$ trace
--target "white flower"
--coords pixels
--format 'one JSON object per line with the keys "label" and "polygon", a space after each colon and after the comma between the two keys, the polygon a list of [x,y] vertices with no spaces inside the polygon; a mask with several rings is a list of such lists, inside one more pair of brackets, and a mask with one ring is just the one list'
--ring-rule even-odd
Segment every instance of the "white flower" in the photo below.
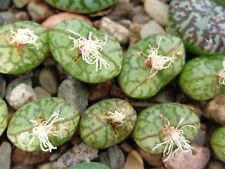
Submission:
{"label": "white flower", "polygon": [[38,36],[33,32],[34,31],[27,28],[19,28],[15,31],[11,30],[11,39],[10,43],[14,44],[15,43],[17,45],[21,45],[30,44],[35,46],[38,51],[40,43],[36,42],[38,41]]}
{"label": "white flower", "polygon": [[42,121],[41,119],[31,120],[31,121],[35,127],[32,130],[32,134],[30,135],[31,139],[30,140],[30,145],[34,140],[36,136],[39,139],[40,145],[42,151],[47,151],[51,152],[53,149],[57,149],[57,147],[53,146],[51,142],[49,140],[49,135],[57,136],[61,135],[60,131],[52,131],[52,128],[53,124],[59,121],[65,119],[63,118],[58,118],[59,114],[59,110],[58,112],[54,112],[51,116],[47,121]]}
{"label": "white flower", "polygon": [[103,40],[100,40],[90,32],[87,38],[83,36],[82,36],[78,33],[68,30],[70,32],[75,35],[79,37],[77,39],[71,36],[68,38],[73,40],[73,48],[70,50],[75,50],[77,47],[81,55],[83,60],[88,64],[96,64],[96,69],[97,73],[102,68],[102,64],[105,68],[109,68],[110,66],[105,59],[103,59],[101,52],[103,50],[103,46],[105,46],[108,40],[108,38],[106,35],[103,42]]}
{"label": "white flower", "polygon": [[[164,142],[155,145],[155,147],[151,150],[154,150],[164,145],[165,145],[164,151],[163,152],[163,156],[165,157],[164,161],[168,160],[175,152],[180,151],[184,152],[188,152],[192,153],[192,146],[190,145],[190,141],[185,138],[184,135],[183,129],[186,127],[190,127],[196,129],[194,126],[190,125],[185,125],[181,127],[180,126],[184,119],[184,118],[181,119],[176,127],[172,126],[171,125],[169,121],[169,120],[164,118],[166,122],[165,126],[162,130],[163,134],[165,135]],[[177,148],[174,150],[175,146]]]}
{"label": "white flower", "polygon": [[218,83],[224,85],[225,85],[225,61],[223,61],[223,69],[218,72],[218,75],[217,73],[219,80],[218,78]]}
{"label": "white flower", "polygon": [[145,63],[146,66],[150,68],[150,77],[154,76],[159,70],[165,69],[169,68],[176,58],[173,56],[165,56],[158,54],[158,52],[161,40],[161,37],[160,40],[159,40],[157,48],[154,48],[150,46],[152,45],[148,46],[151,48],[148,51],[147,59],[146,59],[144,63]]}

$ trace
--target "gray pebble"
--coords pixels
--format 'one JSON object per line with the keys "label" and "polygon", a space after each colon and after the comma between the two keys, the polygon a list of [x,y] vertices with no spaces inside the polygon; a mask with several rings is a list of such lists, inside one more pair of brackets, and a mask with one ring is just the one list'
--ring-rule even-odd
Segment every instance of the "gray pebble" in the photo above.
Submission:
{"label": "gray pebble", "polygon": [[22,8],[27,5],[30,1],[31,0],[13,0],[14,5],[18,8]]}
{"label": "gray pebble", "polygon": [[0,147],[0,155],[1,153],[0,158],[0,168],[3,169],[10,169],[11,159],[11,144],[7,142],[3,142]]}
{"label": "gray pebble", "polygon": [[0,10],[3,11],[8,9],[10,4],[11,0],[0,0]]}
{"label": "gray pebble", "polygon": [[51,97],[51,94],[41,87],[39,86],[38,86],[34,88],[35,94],[36,92],[37,99],[46,98],[47,97]]}
{"label": "gray pebble", "polygon": [[72,104],[77,107],[80,112],[83,112],[86,108],[88,104],[88,94],[86,90],[83,86],[82,83],[75,79],[66,79],[62,81],[62,82],[58,88],[58,97],[62,98],[68,101]]}
{"label": "gray pebble", "polygon": [[4,98],[5,94],[6,86],[6,82],[2,76],[0,74],[0,98]]}

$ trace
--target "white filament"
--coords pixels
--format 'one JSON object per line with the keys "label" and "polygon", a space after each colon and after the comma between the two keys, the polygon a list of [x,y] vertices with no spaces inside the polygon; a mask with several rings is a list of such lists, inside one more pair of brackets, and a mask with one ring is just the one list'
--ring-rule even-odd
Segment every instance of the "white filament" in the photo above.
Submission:
{"label": "white filament", "polygon": [[151,66],[150,71],[150,77],[154,76],[159,70],[165,69],[169,68],[176,58],[173,56],[165,56],[158,54],[158,52],[161,40],[161,37],[160,40],[159,40],[157,48],[152,48],[150,45],[150,49],[148,51],[148,55],[146,60],[145,61],[146,64],[149,60],[150,62],[150,68]]}
{"label": "white filament", "polygon": [[126,114],[122,111],[124,110],[120,111],[115,110],[114,112],[108,111],[106,117],[106,119],[111,120],[111,124],[112,123],[118,124],[115,126],[118,127],[122,126],[125,122]]}
{"label": "white filament", "polygon": [[[193,153],[192,152],[192,146],[190,145],[190,141],[185,138],[184,135],[183,128],[188,127],[194,128],[195,130],[195,127],[191,125],[184,125],[184,126],[180,128],[181,123],[183,122],[184,118],[182,118],[176,127],[171,126],[169,120],[166,119],[167,125],[166,123],[164,130],[163,128],[163,133],[166,135],[164,139],[164,142],[157,144],[156,145],[152,150],[154,150],[164,145],[165,145],[164,151],[163,152],[163,156],[166,157],[164,160],[165,161],[169,159],[176,151],[187,152]],[[174,148],[174,147],[176,147],[175,151]]]}
{"label": "white filament", "polygon": [[39,139],[40,145],[42,151],[47,151],[51,152],[53,149],[57,149],[57,147],[53,146],[51,142],[49,140],[49,135],[58,136],[61,134],[59,131],[54,131],[56,132],[51,131],[53,124],[61,120],[63,120],[63,118],[58,118],[59,114],[59,110],[58,112],[54,112],[51,116],[47,121],[42,121],[39,119],[35,120],[31,120],[31,121],[35,126],[32,130],[31,138],[30,141],[30,145],[33,142],[35,137],[37,137]]}
{"label": "white filament", "polygon": [[15,31],[11,30],[11,39],[10,43],[16,43],[17,45],[24,44],[22,45],[29,44],[34,45],[38,51],[38,49],[40,44],[36,41],[38,41],[38,36],[31,30],[27,28],[19,28]]}
{"label": "white filament", "polygon": [[218,72],[219,82],[219,84],[225,85],[225,61],[223,61],[223,69]]}
{"label": "white filament", "polygon": [[70,30],[68,31],[80,38],[77,39],[71,36],[68,38],[73,40],[73,48],[70,50],[73,50],[77,48],[80,50],[82,57],[83,60],[88,64],[96,64],[96,70],[97,72],[102,69],[102,64],[105,68],[109,68],[110,66],[105,59],[102,58],[102,54],[100,53],[103,49],[103,46],[105,46],[108,40],[108,37],[106,36],[103,38],[106,40],[100,40],[90,32],[87,38],[82,36],[78,33],[77,33]]}

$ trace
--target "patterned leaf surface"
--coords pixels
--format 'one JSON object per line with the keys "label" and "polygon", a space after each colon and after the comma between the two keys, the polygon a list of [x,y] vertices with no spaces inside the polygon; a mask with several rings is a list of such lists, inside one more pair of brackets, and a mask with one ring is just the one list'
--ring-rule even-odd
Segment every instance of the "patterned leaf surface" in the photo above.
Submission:
{"label": "patterned leaf surface", "polygon": [[68,30],[78,33],[82,36],[87,37],[90,31],[98,38],[104,40],[104,35],[100,32],[83,21],[77,20],[67,20],[57,25],[53,30],[49,32],[50,40],[50,45],[51,51],[54,57],[63,68],[69,73],[76,78],[82,81],[89,83],[99,83],[113,78],[118,75],[121,69],[122,65],[122,61],[123,57],[122,50],[119,43],[113,38],[109,36],[108,40],[106,44],[101,52],[103,60],[104,58],[110,66],[109,68],[102,66],[102,70],[96,71],[96,64],[89,64],[84,61],[78,51],[78,49],[72,50],[73,46],[73,41],[68,37],[70,36],[76,38],[74,34],[70,33]]}
{"label": "patterned leaf surface", "polygon": [[[140,41],[129,49],[123,61],[123,64],[121,72],[118,78],[120,86],[125,93],[130,96],[136,98],[148,98],[155,95],[177,75],[182,69],[184,65],[185,55],[184,49],[182,41],[178,38],[170,35],[156,35],[144,39]],[[170,57],[175,57],[174,63],[166,69],[160,70],[154,76],[150,78],[150,68],[145,65],[145,61],[148,55],[148,50],[153,48],[157,48],[159,44],[159,46],[158,54]],[[159,43],[160,39],[161,39],[160,45]]]}
{"label": "patterned leaf surface", "polygon": [[165,147],[165,145],[162,146],[158,148],[153,151],[152,149],[159,143],[164,142],[165,135],[163,134],[162,130],[165,126],[165,122],[162,116],[167,119],[168,119],[171,125],[172,126],[176,127],[182,118],[183,120],[179,128],[186,125],[192,125],[196,128],[187,127],[183,128],[184,134],[185,137],[189,140],[193,140],[193,139],[197,134],[200,126],[200,122],[199,118],[196,114],[195,112],[194,112],[186,106],[181,104],[175,103],[164,103],[162,104],[158,104],[154,106],[148,108],[142,111],[138,116],[137,122],[134,130],[133,137],[136,142],[142,149],[151,153],[158,154],[162,153]]}
{"label": "patterned leaf surface", "polygon": [[5,130],[7,126],[8,114],[8,109],[6,104],[1,98],[0,101],[0,137],[4,131]]}
{"label": "patterned leaf surface", "polygon": [[[17,74],[26,72],[38,66],[44,60],[47,55],[48,51],[48,42],[47,35],[45,32],[44,28],[42,28],[39,24],[29,21],[21,21],[2,26],[0,29],[0,73],[9,74]],[[12,31],[16,32],[15,31],[20,28],[27,28],[33,31],[38,37],[39,48],[37,49],[34,45],[30,44],[26,44],[23,46],[19,46],[15,44],[10,43],[10,42],[12,38]]]}

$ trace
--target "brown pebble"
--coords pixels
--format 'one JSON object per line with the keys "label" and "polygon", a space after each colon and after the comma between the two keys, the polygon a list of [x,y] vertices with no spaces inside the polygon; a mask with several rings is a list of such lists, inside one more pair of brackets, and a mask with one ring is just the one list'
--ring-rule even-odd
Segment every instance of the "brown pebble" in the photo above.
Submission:
{"label": "brown pebble", "polygon": [[81,15],[75,14],[64,12],[62,13],[60,13],[52,16],[46,19],[42,24],[42,26],[43,26],[48,29],[52,29],[55,25],[65,20],[72,19],[80,19],[91,25],[92,25],[92,23],[89,18]]}
{"label": "brown pebble", "polygon": [[144,160],[145,160],[149,165],[157,167],[162,166],[163,166],[162,157],[162,155],[160,154],[152,154],[147,152],[143,150],[141,150],[139,151]]}

